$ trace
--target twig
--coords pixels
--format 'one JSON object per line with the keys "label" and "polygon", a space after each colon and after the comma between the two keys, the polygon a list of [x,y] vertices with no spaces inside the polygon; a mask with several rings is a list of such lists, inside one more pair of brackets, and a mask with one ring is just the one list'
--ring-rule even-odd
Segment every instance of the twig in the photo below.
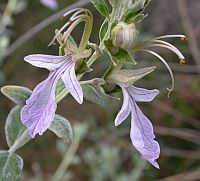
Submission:
{"label": "twig", "polygon": [[[192,129],[180,128],[173,128],[158,126],[154,126],[154,130],[155,134],[157,134],[165,136],[170,136],[179,138],[196,144],[199,145],[200,145],[200,131],[196,131]],[[115,134],[117,135],[114,135],[114,139],[118,139],[118,138],[129,134],[130,131],[129,128],[124,128],[120,130],[121,131]]]}
{"label": "twig", "polygon": [[[183,25],[189,40],[189,44],[193,58],[197,65],[200,65],[200,52],[198,46],[197,40],[195,36],[195,31],[194,33],[193,27],[191,23],[187,8],[186,1],[184,0],[176,0],[177,2],[178,8]],[[200,71],[200,68],[197,69]]]}
{"label": "twig", "polygon": [[0,24],[0,36],[2,32],[3,33],[6,28],[10,23],[12,14],[12,10],[14,6],[15,8],[17,1],[18,0],[9,0],[2,16],[1,15]]}
{"label": "twig", "polygon": [[183,173],[176,175],[161,179],[157,180],[158,181],[195,181],[199,180],[200,176],[200,169],[196,169],[198,170],[187,172],[188,173]]}
{"label": "twig", "polygon": [[194,159],[198,159],[199,161],[200,157],[200,150],[191,151],[178,149],[168,148],[162,148],[162,152],[160,153],[164,156],[169,157],[176,157],[183,158]]}
{"label": "twig", "polygon": [[183,139],[189,141],[198,145],[200,145],[200,131],[196,131],[192,129],[180,128],[172,128],[166,127],[156,126],[154,127],[155,133],[156,133],[160,135],[171,136],[172,136]]}
{"label": "twig", "polygon": [[157,103],[153,104],[156,108],[161,110],[170,114],[174,117],[179,117],[182,119],[180,120],[194,127],[195,128],[199,128],[200,130],[200,121],[197,120],[190,117],[174,108],[171,107],[163,102],[157,101]]}

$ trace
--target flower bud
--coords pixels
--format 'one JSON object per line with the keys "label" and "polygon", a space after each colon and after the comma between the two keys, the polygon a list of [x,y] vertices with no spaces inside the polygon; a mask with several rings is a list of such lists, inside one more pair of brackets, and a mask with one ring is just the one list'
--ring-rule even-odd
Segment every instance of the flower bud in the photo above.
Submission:
{"label": "flower bud", "polygon": [[134,46],[136,42],[138,33],[134,24],[133,23],[129,24],[123,23],[125,22],[120,22],[113,28],[111,32],[111,36],[112,44],[116,47],[129,50],[134,47]]}

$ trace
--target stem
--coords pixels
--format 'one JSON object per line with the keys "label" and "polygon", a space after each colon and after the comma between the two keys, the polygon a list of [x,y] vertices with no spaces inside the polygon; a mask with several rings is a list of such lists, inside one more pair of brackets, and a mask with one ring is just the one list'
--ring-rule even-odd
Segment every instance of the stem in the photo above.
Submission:
{"label": "stem", "polygon": [[27,137],[30,137],[28,131],[29,130],[25,130],[23,133],[15,142],[10,148],[8,151],[11,153],[13,153],[19,148],[27,142]]}
{"label": "stem", "polygon": [[18,0],[9,0],[7,4],[6,8],[2,16],[0,23],[0,34],[2,33],[10,22],[10,21],[12,14],[13,8],[15,7]]}
{"label": "stem", "polygon": [[64,157],[63,161],[61,163],[55,173],[50,180],[51,181],[58,181],[62,180],[63,177],[67,169],[72,161],[80,143],[80,138],[77,136],[75,136],[74,142],[73,142],[68,151]]}

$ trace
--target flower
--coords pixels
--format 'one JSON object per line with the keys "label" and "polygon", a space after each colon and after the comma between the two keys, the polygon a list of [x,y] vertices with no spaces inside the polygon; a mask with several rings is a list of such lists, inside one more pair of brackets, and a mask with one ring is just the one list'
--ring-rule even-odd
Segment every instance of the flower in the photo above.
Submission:
{"label": "flower", "polygon": [[58,8],[58,5],[56,0],[40,0],[41,3],[45,6],[49,8],[54,10]]}
{"label": "flower", "polygon": [[130,137],[132,141],[133,146],[142,154],[144,158],[148,161],[154,166],[159,169],[159,166],[156,160],[159,156],[160,152],[160,148],[158,142],[154,140],[155,136],[153,132],[153,127],[150,121],[142,112],[136,103],[137,102],[149,102],[153,100],[159,93],[158,89],[150,90],[135,87],[132,85],[126,87],[122,84],[119,84],[122,90],[123,94],[123,104],[115,120],[115,126],[117,126],[121,124],[129,115],[131,112],[131,124]]}
{"label": "flower", "polygon": [[79,83],[76,78],[75,70],[75,66],[76,62],[72,60],[72,55],[58,56],[45,55],[39,54],[25,56],[24,60],[29,63],[37,67],[49,69],[52,72],[48,78],[36,86],[30,98],[26,101],[26,105],[23,108],[21,112],[21,119],[23,124],[28,128],[30,136],[34,138],[36,134],[42,135],[45,130],[49,127],[51,123],[54,119],[57,106],[55,98],[55,91],[57,82],[61,77],[67,89],[79,104],[83,104],[83,92],[81,87]]}

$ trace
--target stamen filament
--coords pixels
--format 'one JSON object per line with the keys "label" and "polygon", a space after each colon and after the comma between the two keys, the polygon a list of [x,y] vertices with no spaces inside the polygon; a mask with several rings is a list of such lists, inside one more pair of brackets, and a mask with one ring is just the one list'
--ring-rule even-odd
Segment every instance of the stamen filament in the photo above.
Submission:
{"label": "stamen filament", "polygon": [[141,49],[141,51],[147,52],[153,55],[159,59],[159,61],[160,59],[163,64],[164,62],[164,64],[167,68],[170,74],[172,83],[171,84],[171,88],[167,88],[168,92],[168,98],[173,90],[174,90],[175,84],[174,76],[172,71],[170,67],[166,61],[165,59],[155,52],[147,49]]}
{"label": "stamen filament", "polygon": [[183,35],[179,34],[181,35],[168,35],[160,36],[153,39],[155,40],[167,38],[181,38],[181,40],[185,40],[187,38],[185,37],[187,36]]}
{"label": "stamen filament", "polygon": [[73,9],[69,11],[64,14],[63,14],[61,18],[65,18],[63,19],[67,18],[68,15],[75,12],[75,11],[79,11],[83,9],[81,8],[76,8],[74,9]]}
{"label": "stamen filament", "polygon": [[166,45],[172,48],[172,50],[173,48],[175,53],[176,51],[176,53],[179,57],[181,61],[181,62],[185,62],[185,58],[178,48],[177,48],[173,45],[165,41],[161,40],[152,40],[152,42],[159,43]]}
{"label": "stamen filament", "polygon": [[69,28],[68,28],[66,32],[64,32],[63,36],[64,42],[66,42],[69,36],[75,27],[80,23],[84,21],[87,23],[89,23],[89,19],[87,15],[80,15],[80,17],[71,24]]}
{"label": "stamen filament", "polygon": [[181,62],[186,60],[185,59],[184,57],[176,47],[174,49],[174,46],[171,46],[163,44],[151,44],[146,46],[147,47],[162,47],[170,50],[176,54],[179,58]]}
{"label": "stamen filament", "polygon": [[[94,22],[93,21],[93,17],[90,11],[86,9],[81,8],[78,8],[74,9],[66,13],[62,16],[63,19],[67,18],[65,17],[74,12],[75,12],[66,23],[63,25],[57,33],[49,44],[48,46],[52,45],[55,41],[58,35],[64,31],[64,29],[65,29],[71,24],[78,19],[85,18],[87,15],[88,20],[92,20],[87,22],[90,23]],[[83,12],[86,14],[78,15]],[[90,29],[92,29],[91,26]],[[78,11],[76,12],[74,11]]]}

